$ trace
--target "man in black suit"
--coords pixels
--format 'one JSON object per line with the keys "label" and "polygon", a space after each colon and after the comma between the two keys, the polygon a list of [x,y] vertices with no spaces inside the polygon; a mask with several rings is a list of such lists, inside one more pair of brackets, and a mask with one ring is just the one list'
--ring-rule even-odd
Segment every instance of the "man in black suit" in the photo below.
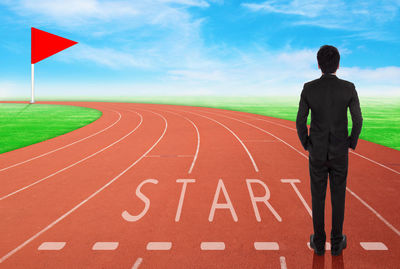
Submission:
{"label": "man in black suit", "polygon": [[[309,153],[309,166],[312,200],[312,210],[314,234],[310,236],[310,244],[317,255],[323,255],[325,251],[326,233],[325,235],[324,218],[325,202],[328,174],[330,184],[332,211],[331,250],[332,255],[340,255],[347,244],[346,236],[342,234],[344,216],[346,183],[348,168],[348,154],[349,148],[355,150],[362,125],[362,116],[358,96],[353,83],[340,79],[336,75],[336,71],[339,67],[340,55],[336,47],[326,45],[321,47],[317,54],[318,66],[323,75],[318,79],[305,83],[301,95],[296,123],[298,135],[302,145]],[[348,124],[347,113],[349,107],[353,125],[350,137],[348,137]],[[307,119],[311,108],[311,122],[310,133],[308,136]]]}

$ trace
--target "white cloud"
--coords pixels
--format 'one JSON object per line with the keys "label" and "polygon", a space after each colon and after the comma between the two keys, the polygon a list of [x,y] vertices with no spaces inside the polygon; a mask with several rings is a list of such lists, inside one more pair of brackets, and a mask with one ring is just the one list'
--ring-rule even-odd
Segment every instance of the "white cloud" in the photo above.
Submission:
{"label": "white cloud", "polygon": [[324,10],[341,8],[343,2],[339,1],[316,0],[312,0],[302,1],[295,0],[290,2],[284,1],[266,1],[260,4],[256,3],[243,3],[242,5],[253,11],[262,11],[266,12],[287,14],[304,16],[307,17],[316,17],[320,15]]}
{"label": "white cloud", "polygon": [[384,92],[384,89],[389,89],[389,88],[393,90],[397,89],[399,95],[400,93],[400,67],[393,66],[384,67],[373,69],[364,69],[357,67],[348,67],[340,68],[338,73],[342,75],[344,79],[352,80],[355,84],[360,86],[362,88],[367,88],[371,91],[380,92]]}
{"label": "white cloud", "polygon": [[[293,50],[281,52],[259,51],[246,55],[247,61],[243,62],[240,57],[226,61],[208,61],[209,66],[197,66],[193,68],[171,69],[165,76],[153,81],[142,82],[128,81],[102,81],[100,77],[97,82],[83,81],[74,81],[74,77],[61,78],[56,81],[41,78],[36,85],[37,98],[48,96],[74,97],[101,96],[107,97],[118,96],[161,95],[227,95],[231,96],[238,95],[282,95],[299,96],[304,83],[320,77],[321,73],[317,68],[315,56],[315,50]],[[400,67],[391,66],[382,68],[366,69],[355,67],[340,67],[337,73],[338,77],[355,83],[360,99],[364,96],[400,96]],[[30,90],[29,80],[16,83],[0,83],[0,90],[1,97],[22,96],[29,98]]]}
{"label": "white cloud", "polygon": [[373,28],[378,28],[382,25],[394,21],[398,14],[400,7],[399,1],[385,1],[381,2],[371,1],[350,1],[338,0],[334,1],[328,0],[297,0],[281,1],[269,0],[262,3],[242,3],[242,6],[254,12],[275,13],[289,15],[295,15],[293,25],[309,25],[332,29],[340,29],[358,31],[368,33],[372,32],[376,34],[379,29],[370,29]]}
{"label": "white cloud", "polygon": [[172,3],[185,5],[189,6],[204,7],[208,7],[210,6],[208,2],[203,0],[160,0],[160,2],[167,3]]}
{"label": "white cloud", "polygon": [[130,53],[118,51],[114,49],[110,48],[100,48],[92,47],[88,45],[84,44],[78,44],[62,54],[56,56],[61,60],[70,62],[75,60],[82,61],[87,61],[92,62],[98,65],[109,67],[115,69],[119,69],[127,67],[133,67],[146,68],[150,67],[149,59],[143,58]]}
{"label": "white cloud", "polygon": [[113,23],[112,27],[106,27],[108,32],[118,31],[121,29],[126,29],[133,28],[148,24],[173,25],[187,21],[189,16],[185,9],[189,7],[195,7],[204,8],[209,7],[209,3],[204,0],[144,0],[138,1],[118,0],[114,1],[106,0],[71,0],[67,1],[63,0],[28,0],[0,1],[22,17],[27,17],[41,24],[56,24],[65,28],[76,30],[80,28],[84,31],[93,28],[98,28],[100,23],[109,26]]}
{"label": "white cloud", "polygon": [[[321,72],[317,69],[316,54],[318,48],[297,50],[287,47],[279,51],[271,51],[255,46],[244,51],[230,47],[212,47],[204,45],[201,32],[204,19],[193,19],[187,8],[207,8],[211,2],[221,3],[221,0],[207,1],[202,0],[114,1],[101,1],[97,0],[77,1],[44,0],[8,2],[14,4],[12,8],[21,14],[28,20],[42,17],[47,23],[71,27],[74,33],[81,31],[87,35],[91,34],[95,41],[90,45],[90,37],[86,43],[81,43],[54,57],[64,61],[79,61],[91,63],[113,69],[124,69],[135,68],[147,70],[161,74],[155,81],[136,83],[128,80],[124,83],[112,82],[95,84],[83,81],[64,83],[38,85],[38,93],[52,95],[55,91],[73,96],[82,95],[86,96],[108,94],[110,88],[118,89],[117,95],[154,94],[217,94],[280,95],[285,94],[298,95],[302,89],[303,83],[319,77]],[[340,67],[338,76],[355,82],[360,95],[367,93],[398,93],[400,82],[399,67],[390,67],[370,69]],[[309,23],[316,22],[327,12],[327,21],[338,11],[327,11],[327,7],[343,5],[343,1],[322,1],[269,1],[259,4],[244,4],[249,10],[281,13],[298,16],[302,21],[305,17]],[[7,94],[12,94],[18,90],[29,92],[29,80],[23,85],[7,86]],[[120,31],[127,35],[117,35],[118,42],[107,39],[111,34]],[[342,54],[349,53],[345,48],[339,48]],[[107,42],[98,44],[99,36]],[[135,37],[141,40],[139,44],[134,42]],[[369,10],[367,5],[361,10]],[[337,17],[347,22],[345,18]],[[364,11],[358,15],[365,15]]]}

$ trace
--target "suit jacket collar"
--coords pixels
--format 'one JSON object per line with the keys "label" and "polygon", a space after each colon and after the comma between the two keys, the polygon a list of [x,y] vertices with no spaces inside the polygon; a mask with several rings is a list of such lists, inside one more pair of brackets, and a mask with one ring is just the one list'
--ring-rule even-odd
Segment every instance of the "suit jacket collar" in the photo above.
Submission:
{"label": "suit jacket collar", "polygon": [[319,78],[323,79],[321,78],[337,78],[337,76],[333,74],[324,74]]}

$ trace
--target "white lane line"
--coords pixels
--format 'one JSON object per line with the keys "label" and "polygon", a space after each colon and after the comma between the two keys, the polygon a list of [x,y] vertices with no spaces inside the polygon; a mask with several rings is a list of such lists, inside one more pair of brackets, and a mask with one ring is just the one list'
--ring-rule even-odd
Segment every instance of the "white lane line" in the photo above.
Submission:
{"label": "white lane line", "polygon": [[196,130],[197,138],[197,142],[196,151],[191,165],[189,169],[188,174],[192,174],[191,173],[193,169],[198,156],[200,145],[200,134],[197,126],[193,121],[186,117],[178,113],[167,110],[162,110],[160,111],[166,112],[177,115],[184,118],[185,119],[190,122],[195,129]]}
{"label": "white lane line", "polygon": [[9,169],[20,165],[31,161],[37,159],[55,152],[66,148],[75,144],[83,141],[94,136],[103,132],[110,128],[120,121],[121,117],[122,117],[120,113],[116,111],[112,110],[111,110],[119,115],[119,118],[113,123],[109,126],[95,133],[83,138],[66,145],[55,149],[51,151],[45,153],[26,160],[9,166],[4,168],[0,169],[0,172],[4,171]]}
{"label": "white lane line", "polygon": [[183,112],[185,112],[197,115],[208,119],[220,125],[226,129],[237,139],[244,149],[249,157],[251,161],[256,172],[259,172],[259,170],[251,154],[247,148],[244,144],[242,140],[230,129],[225,125],[216,120],[206,116],[196,113],[189,111],[183,110]]}
{"label": "white lane line", "polygon": [[139,268],[139,267],[143,260],[144,259],[140,257],[138,258],[137,259],[131,269],[135,269]]}
{"label": "white lane line", "polygon": [[279,244],[276,242],[254,242],[254,248],[257,250],[279,250]]}
{"label": "white lane line", "polygon": [[[241,114],[239,115],[242,116],[248,119],[252,120],[256,120],[268,122],[273,124],[278,125],[284,128],[297,131],[296,128],[292,128],[283,124],[280,124],[266,119],[256,118],[258,117],[249,116]],[[227,113],[232,114],[238,115],[238,113],[236,112],[240,112],[242,111],[226,111]],[[269,117],[271,116],[267,116],[265,117]],[[264,115],[259,115],[262,116]]]}
{"label": "white lane line", "polygon": [[170,250],[172,247],[172,242],[149,242],[146,247],[147,250]]}
{"label": "white lane line", "polygon": [[63,249],[66,244],[66,242],[43,242],[38,248],[38,250],[59,250]]}
{"label": "white lane line", "polygon": [[223,242],[201,242],[201,250],[225,250],[225,243]]}
{"label": "white lane line", "polygon": [[[331,249],[331,245],[330,242],[326,242],[325,247],[326,250],[330,250]],[[307,245],[310,250],[313,250],[310,245],[310,242],[307,242]]]}
{"label": "white lane line", "polygon": [[285,128],[292,130],[298,131],[297,130],[297,129],[286,126],[282,124],[277,123],[269,120],[263,119],[256,119],[258,120],[268,122],[282,127]]}
{"label": "white lane line", "polygon": [[[365,206],[372,212],[386,225],[394,232],[399,236],[400,236],[400,231],[397,229],[384,218],[375,210],[357,195],[353,192],[347,187],[345,188]],[[308,156],[307,156],[283,140],[279,138],[265,130],[254,125],[241,120],[224,115],[221,114],[221,116],[233,119],[253,127],[263,132],[267,133],[271,135],[285,144],[295,151],[308,160]],[[207,112],[212,114],[216,114],[217,113]]]}
{"label": "white lane line", "polygon": [[303,204],[310,216],[311,218],[312,216],[312,211],[311,209],[299,191],[294,183],[298,183],[302,182],[298,179],[281,179],[281,182],[284,183],[289,183],[293,188],[299,198]]}
{"label": "white lane line", "polygon": [[[375,164],[393,172],[397,174],[400,174],[400,172],[384,165],[367,157],[355,152],[352,150],[349,151],[349,152],[355,155],[365,159]],[[294,131],[298,131],[297,130],[296,128],[292,128],[275,122],[263,119],[261,119],[254,117],[248,117],[246,118],[251,118],[263,121],[268,122],[272,124],[280,126]],[[206,111],[204,112],[215,114],[215,113],[210,112]],[[238,113],[233,113],[236,114]]]}
{"label": "white lane line", "polygon": [[308,159],[308,156],[307,156],[285,141],[281,139],[273,134],[255,125],[241,120],[236,118],[234,118],[221,114],[219,114],[211,112],[206,112],[211,114],[218,115],[224,117],[241,122],[243,123],[259,130],[262,132],[266,133],[278,140],[280,141],[289,147],[297,152],[304,157]]}
{"label": "white lane line", "polygon": [[400,172],[395,170],[380,163],[366,157],[360,154],[353,151],[351,151],[349,152],[355,155],[365,159],[373,163],[375,163],[375,164],[387,169],[397,174],[400,174]]}
{"label": "white lane line", "polygon": [[388,250],[387,246],[384,243],[380,242],[360,242],[361,247],[368,251],[373,250]]}
{"label": "white lane line", "polygon": [[57,171],[26,186],[8,194],[1,197],[0,196],[0,201],[1,201],[20,192],[29,188],[37,184],[54,176],[71,168],[78,164],[83,162],[100,153],[113,146],[123,140],[134,132],[135,132],[138,127],[142,124],[143,118],[141,114],[136,112],[134,112],[140,116],[140,122],[135,128],[125,135],[124,136],[105,147],[86,157],[76,162]]}
{"label": "white lane line", "polygon": [[119,244],[119,242],[97,242],[93,245],[92,250],[114,250],[118,248]]}
{"label": "white lane line", "polygon": [[[0,264],[13,255],[42,234],[53,227],[55,225],[68,216],[102,191],[123,175],[134,166],[159,143],[164,136],[166,132],[168,126],[167,121],[163,116],[155,112],[149,111],[150,112],[158,115],[164,119],[165,125],[164,131],[157,141],[139,158],[124,170],[111,180],[99,189],[84,200],[78,204],[66,213],[54,221],[37,233],[6,254],[0,258]],[[144,110],[146,109],[141,109]]]}
{"label": "white lane line", "polygon": [[244,121],[234,118],[224,115],[210,112],[206,112],[209,113],[223,117],[241,122],[259,130],[264,133],[268,134],[278,140],[304,157],[308,159],[308,156],[291,145],[282,139],[281,139],[275,135],[259,127],[258,126]]}
{"label": "white lane line", "polygon": [[400,236],[400,231],[397,229],[383,217],[374,209],[362,199],[356,194],[348,188],[346,187],[347,190],[357,199],[366,207],[371,211],[384,223],[393,231],[399,236]]}
{"label": "white lane line", "polygon": [[280,260],[281,269],[287,269],[286,260],[284,256],[282,256],[281,255]]}

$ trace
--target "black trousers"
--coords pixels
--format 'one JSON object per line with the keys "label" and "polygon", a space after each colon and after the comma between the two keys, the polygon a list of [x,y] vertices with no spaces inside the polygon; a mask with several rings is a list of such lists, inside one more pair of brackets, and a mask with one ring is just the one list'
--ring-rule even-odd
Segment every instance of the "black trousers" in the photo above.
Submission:
{"label": "black trousers", "polygon": [[326,240],[324,216],[325,208],[325,201],[328,176],[329,175],[330,190],[331,194],[332,216],[331,243],[333,246],[338,244],[343,238],[342,231],[343,227],[345,203],[346,183],[348,168],[348,153],[342,157],[329,160],[318,160],[312,157],[311,153],[309,157],[309,167],[311,188],[312,200],[312,213],[314,233],[314,241],[318,249],[324,248]]}

